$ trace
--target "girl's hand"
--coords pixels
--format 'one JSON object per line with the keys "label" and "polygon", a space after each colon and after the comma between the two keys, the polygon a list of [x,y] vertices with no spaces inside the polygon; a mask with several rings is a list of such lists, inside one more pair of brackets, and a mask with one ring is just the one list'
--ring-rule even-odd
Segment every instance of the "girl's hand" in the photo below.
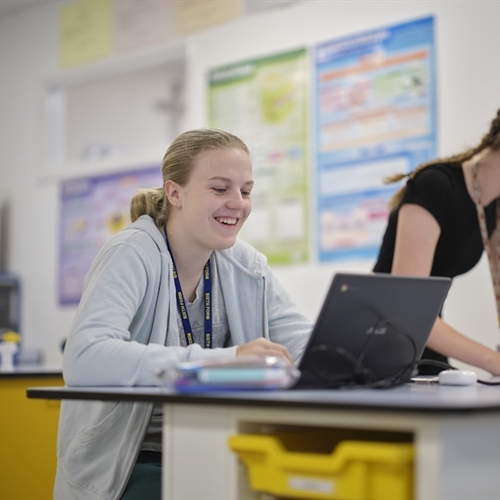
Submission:
{"label": "girl's hand", "polygon": [[260,356],[262,357],[269,356],[285,357],[292,365],[293,361],[287,348],[280,344],[272,342],[264,338],[260,338],[237,347],[236,356]]}

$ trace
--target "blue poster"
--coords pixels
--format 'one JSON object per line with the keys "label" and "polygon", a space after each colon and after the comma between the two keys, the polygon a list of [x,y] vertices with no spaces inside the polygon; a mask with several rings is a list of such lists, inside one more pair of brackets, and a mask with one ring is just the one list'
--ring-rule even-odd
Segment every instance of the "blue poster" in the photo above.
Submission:
{"label": "blue poster", "polygon": [[315,75],[317,194],[316,226],[318,257],[320,261],[355,259],[376,258],[389,213],[388,200],[401,185],[383,184],[385,178],[396,173],[408,173],[421,163],[436,156],[436,103],[434,37],[434,17],[427,17],[419,20],[366,32],[330,41],[317,46],[314,51]]}
{"label": "blue poster", "polygon": [[63,305],[77,305],[80,300],[86,275],[94,259],[101,248],[112,236],[126,227],[130,222],[130,200],[137,189],[158,187],[162,185],[161,169],[159,165],[138,170],[105,175],[76,178],[64,181],[61,186],[60,205],[61,209],[60,222],[59,290],[59,302]]}

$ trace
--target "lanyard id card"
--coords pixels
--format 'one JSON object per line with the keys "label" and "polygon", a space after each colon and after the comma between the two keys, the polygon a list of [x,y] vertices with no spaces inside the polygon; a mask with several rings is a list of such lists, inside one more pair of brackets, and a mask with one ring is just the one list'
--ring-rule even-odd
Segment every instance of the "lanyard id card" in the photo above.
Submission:
{"label": "lanyard id card", "polygon": [[[212,348],[212,280],[210,259],[205,264],[203,273],[204,289],[204,348]],[[188,315],[185,301],[172,252],[169,245],[165,229],[165,237],[168,250],[172,259],[174,284],[176,289],[176,297],[178,309],[181,319],[187,345],[193,344],[194,340],[190,321]]]}

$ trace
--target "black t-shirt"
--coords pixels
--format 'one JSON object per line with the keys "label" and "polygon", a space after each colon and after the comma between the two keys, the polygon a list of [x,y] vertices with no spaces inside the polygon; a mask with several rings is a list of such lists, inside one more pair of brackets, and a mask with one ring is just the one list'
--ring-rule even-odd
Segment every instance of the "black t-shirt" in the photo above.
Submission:
{"label": "black t-shirt", "polygon": [[[429,211],[439,224],[441,231],[436,248],[431,272],[431,276],[455,277],[471,270],[480,260],[484,247],[481,236],[475,204],[468,193],[461,164],[456,163],[433,165],[425,168],[408,181],[401,205],[406,204],[416,204]],[[399,208],[391,212],[374,271],[391,273],[393,259]],[[488,233],[490,237],[496,225],[496,199],[485,208]]]}

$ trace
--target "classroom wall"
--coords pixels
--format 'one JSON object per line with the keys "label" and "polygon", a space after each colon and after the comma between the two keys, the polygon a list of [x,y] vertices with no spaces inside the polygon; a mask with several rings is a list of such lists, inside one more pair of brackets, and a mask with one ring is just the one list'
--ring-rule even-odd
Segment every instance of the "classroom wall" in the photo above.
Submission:
{"label": "classroom wall", "polygon": [[[206,125],[205,72],[212,67],[245,59],[259,57],[386,25],[390,25],[429,15],[436,16],[436,41],[438,93],[438,149],[440,155],[451,154],[475,144],[486,130],[500,103],[500,65],[496,64],[495,50],[500,44],[500,2],[474,1],[467,2],[363,1],[321,1],[309,0],[275,10],[246,16],[236,21],[194,34],[181,40],[187,56],[186,112],[181,124],[184,129]],[[5,262],[9,270],[21,274],[23,285],[22,335],[25,348],[42,350],[48,363],[61,363],[59,344],[67,334],[75,311],[73,307],[60,307],[57,300],[58,218],[58,176],[42,175],[46,137],[44,99],[47,81],[79,71],[58,69],[57,3],[43,5],[0,20],[0,203],[7,203],[9,216]],[[500,339],[496,326],[496,315],[487,264],[484,258],[477,269],[455,281],[445,308],[445,317],[464,332],[492,346]],[[305,265],[276,268],[277,274],[296,301],[311,318],[315,317],[333,273],[338,270],[370,271],[373,261],[351,261],[320,265],[314,260]],[[154,50],[173,50],[172,42],[167,42]],[[99,65],[112,64],[120,56],[113,56]],[[139,50],[133,57],[142,58]]]}

